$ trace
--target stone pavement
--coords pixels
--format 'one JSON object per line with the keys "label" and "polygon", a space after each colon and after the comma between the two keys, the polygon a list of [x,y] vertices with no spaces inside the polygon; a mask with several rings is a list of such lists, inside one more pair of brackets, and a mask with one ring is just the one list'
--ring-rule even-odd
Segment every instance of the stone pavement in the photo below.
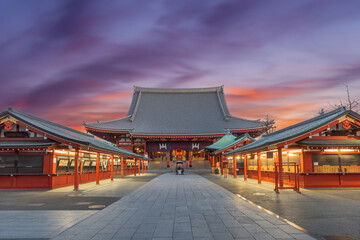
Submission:
{"label": "stone pavement", "polygon": [[82,220],[97,212],[97,211],[49,211],[18,211],[20,210],[8,211],[0,211],[0,239],[21,239],[25,238],[38,239],[47,239],[52,236],[55,236]]}
{"label": "stone pavement", "polygon": [[168,173],[157,177],[140,188],[104,209],[95,213],[54,237],[55,240],[66,239],[145,239],[218,239],[224,240],[231,239],[313,239],[313,238],[283,221],[248,203],[230,192],[198,175],[177,175]]}

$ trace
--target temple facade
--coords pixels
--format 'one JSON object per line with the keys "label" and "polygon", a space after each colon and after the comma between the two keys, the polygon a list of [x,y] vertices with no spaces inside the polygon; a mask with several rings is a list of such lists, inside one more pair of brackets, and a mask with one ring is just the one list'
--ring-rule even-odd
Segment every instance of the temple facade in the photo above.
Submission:
{"label": "temple facade", "polygon": [[0,114],[0,189],[6,188],[7,189],[49,189],[73,185],[76,191],[81,183],[94,181],[98,184],[99,180],[109,178],[113,180],[114,175],[123,175],[140,173],[140,166],[148,162],[149,159],[130,151],[113,146],[110,142],[100,141],[93,136],[29,114],[9,107],[8,109]]}
{"label": "temple facade", "polygon": [[152,168],[161,168],[170,167],[171,163],[177,160],[181,160],[186,161],[186,166],[191,167],[210,168],[209,158],[201,150],[217,141],[225,135],[227,128],[236,138],[247,132],[251,137],[258,137],[263,131],[263,127],[260,120],[249,120],[232,116],[230,113],[226,103],[223,86],[218,87],[206,88],[174,89],[150,88],[134,87],[133,97],[127,116],[115,120],[93,123],[84,123],[84,126],[89,133],[113,143],[117,146],[148,157],[153,159]]}
{"label": "temple facade", "polygon": [[229,162],[235,159],[242,159],[245,165],[244,172],[244,179],[250,178],[257,179],[260,184],[262,180],[276,182],[276,190],[283,188],[300,187],[308,188],[327,187],[360,187],[360,115],[353,111],[340,108],[327,113],[263,136],[262,138],[247,145],[224,154]]}

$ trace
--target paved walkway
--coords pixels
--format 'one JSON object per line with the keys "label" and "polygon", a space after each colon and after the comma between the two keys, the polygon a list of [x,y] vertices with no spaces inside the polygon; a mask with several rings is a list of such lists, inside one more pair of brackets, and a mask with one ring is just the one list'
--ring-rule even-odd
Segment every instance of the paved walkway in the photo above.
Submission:
{"label": "paved walkway", "polygon": [[103,240],[110,239],[218,239],[224,240],[229,239],[314,239],[272,215],[246,202],[230,192],[198,175],[191,175],[177,176],[173,174],[164,174],[154,179],[132,193],[102,210],[91,215],[58,235],[53,239],[99,239]]}

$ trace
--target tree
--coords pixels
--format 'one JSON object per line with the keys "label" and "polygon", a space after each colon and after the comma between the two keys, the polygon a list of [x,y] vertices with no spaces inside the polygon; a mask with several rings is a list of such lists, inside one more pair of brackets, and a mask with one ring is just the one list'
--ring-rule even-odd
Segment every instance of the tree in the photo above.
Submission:
{"label": "tree", "polygon": [[356,111],[355,109],[359,106],[360,102],[360,99],[355,99],[351,96],[349,86],[347,81],[345,81],[344,85],[346,89],[347,97],[345,101],[341,100],[340,99],[339,104],[336,104],[332,107],[337,108],[343,107],[348,110]]}
{"label": "tree", "polygon": [[266,117],[264,121],[260,121],[263,123],[263,130],[265,133],[266,134],[270,133],[274,131],[275,131],[275,121],[274,119],[270,119],[268,114],[267,116],[266,114]]}
{"label": "tree", "polygon": [[324,108],[320,108],[322,109],[319,109],[318,114],[319,115],[324,115],[326,112]]}

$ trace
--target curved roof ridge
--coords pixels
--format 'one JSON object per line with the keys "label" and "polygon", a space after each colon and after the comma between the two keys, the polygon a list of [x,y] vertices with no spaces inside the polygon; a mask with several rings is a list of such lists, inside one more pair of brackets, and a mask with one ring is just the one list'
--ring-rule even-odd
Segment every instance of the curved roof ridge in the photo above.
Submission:
{"label": "curved roof ridge", "polygon": [[231,115],[229,115],[229,118],[232,118],[245,121],[252,122],[261,122],[261,120],[260,119],[252,120],[238,117]]}
{"label": "curved roof ridge", "polygon": [[298,123],[271,133],[264,135],[263,138],[270,136],[272,136],[288,130],[306,124],[316,121],[322,118],[330,116],[336,113],[338,113],[344,111],[344,112],[346,111],[345,108],[341,107],[321,115],[319,115],[315,117]]}
{"label": "curved roof ridge", "polygon": [[134,86],[134,93],[137,92],[156,93],[200,93],[215,92],[219,91],[219,92],[223,93],[224,89],[224,85],[220,85],[222,86],[203,88],[150,88]]}
{"label": "curved roof ridge", "polygon": [[129,118],[132,116],[128,115],[127,116],[111,120],[98,122],[92,123],[85,123],[84,121],[83,126],[87,126],[99,124],[108,123],[117,122],[115,121],[123,120],[127,118]]}
{"label": "curved roof ridge", "polygon": [[51,125],[54,127],[62,128],[77,134],[81,133],[81,134],[86,136],[89,137],[94,138],[94,136],[86,133],[81,132],[63,125],[53,122],[40,118],[30,114],[24,112],[20,110],[15,109],[11,107],[9,107],[7,111],[11,113],[19,114],[24,115],[24,116],[29,118],[34,119],[40,122]]}

